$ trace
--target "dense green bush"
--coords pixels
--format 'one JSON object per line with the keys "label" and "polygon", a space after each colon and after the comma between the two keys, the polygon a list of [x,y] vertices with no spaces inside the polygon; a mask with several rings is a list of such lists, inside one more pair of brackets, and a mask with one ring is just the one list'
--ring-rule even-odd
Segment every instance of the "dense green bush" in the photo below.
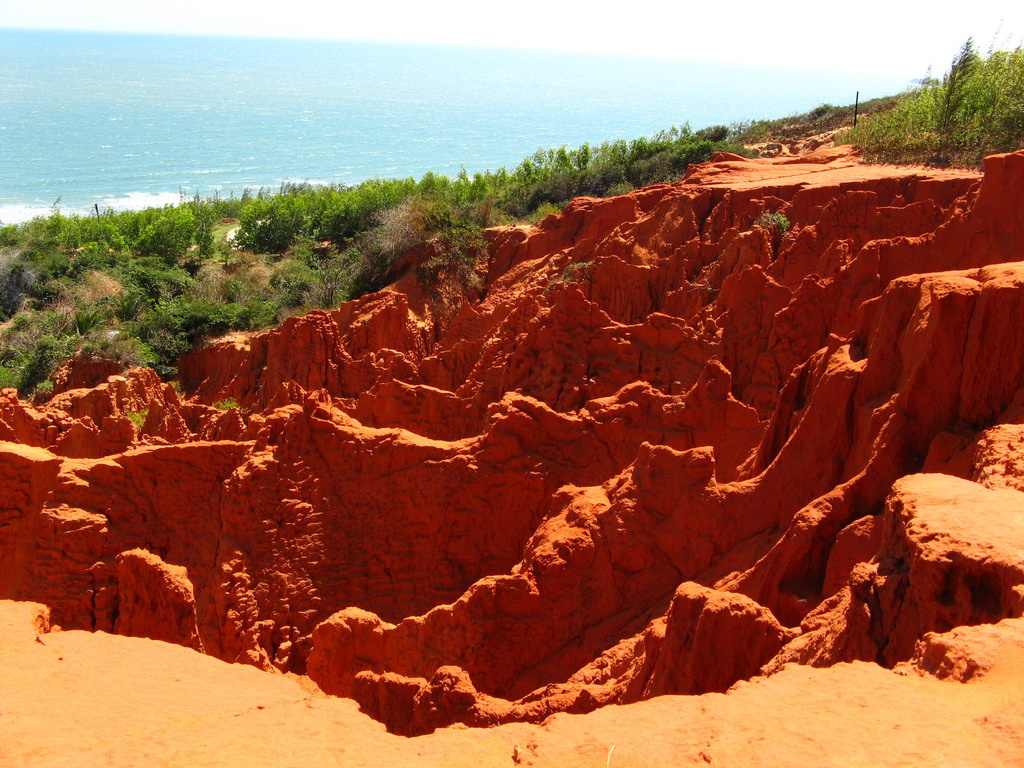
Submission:
{"label": "dense green bush", "polygon": [[183,294],[193,280],[185,269],[175,266],[169,266],[160,259],[154,257],[146,256],[136,259],[127,259],[118,265],[115,273],[129,290],[129,295],[150,303],[172,299]]}
{"label": "dense green bush", "polygon": [[17,387],[21,393],[29,393],[50,377],[59,365],[74,354],[76,347],[76,339],[66,336],[44,335],[39,340],[35,347],[26,353],[23,359]]}
{"label": "dense green bush", "polygon": [[988,153],[1017,150],[1024,145],[1024,50],[994,51],[983,57],[976,52],[972,41],[968,40],[953,60],[949,70],[942,79],[926,78],[922,86],[904,95],[893,109],[870,117],[840,138],[843,142],[862,146],[869,158],[885,162],[918,162],[942,165],[975,166]]}
{"label": "dense green bush", "polygon": [[190,206],[181,206],[177,208],[160,209],[160,214],[151,218],[138,232],[132,244],[132,250],[161,260],[170,265],[175,265],[191,246],[208,253],[212,247],[212,242],[197,218]]}
{"label": "dense green bush", "polygon": [[[274,269],[270,278],[269,285],[272,290],[277,293],[282,307],[287,308],[300,307],[311,301],[311,296],[321,272],[313,268],[308,261],[302,259],[290,258],[281,261]],[[322,262],[313,261],[320,265]]]}
{"label": "dense green bush", "polygon": [[424,284],[439,293],[454,289],[460,292],[465,288],[476,290],[480,288],[480,281],[475,271],[475,267],[478,261],[486,252],[486,242],[480,228],[471,222],[462,221],[446,226],[433,242],[430,254],[420,267],[420,277]]}
{"label": "dense green bush", "polygon": [[728,130],[720,125],[693,133],[687,125],[661,132],[650,138],[641,138],[631,141],[619,140],[607,142],[595,147],[586,144],[574,150],[563,149],[540,151],[525,160],[510,173],[502,171],[494,176],[498,204],[517,217],[526,217],[544,205],[560,205],[579,195],[604,196],[661,181],[678,179],[684,174],[688,164],[707,161],[713,152],[723,150],[746,154],[743,147],[726,141]]}
{"label": "dense green bush", "polygon": [[[470,176],[464,171],[453,178],[427,173],[420,179],[371,180],[353,187],[290,187],[281,194],[256,200],[244,207],[240,215],[239,246],[258,252],[282,253],[303,239],[326,241],[343,248],[376,229],[381,251],[389,251],[389,237],[427,208],[444,208],[447,217],[487,226],[510,218],[526,218],[541,206],[562,205],[579,195],[600,196],[682,176],[690,163],[706,161],[715,150],[745,151],[740,146],[726,142],[728,129],[719,125],[694,133],[686,126],[632,141],[616,140],[595,147],[585,144],[575,149],[540,150],[509,172],[505,169]],[[431,233],[439,228],[428,225],[420,229]],[[410,237],[417,230],[407,228],[401,232]]]}
{"label": "dense green bush", "polygon": [[177,360],[191,349],[197,341],[205,336],[222,334],[233,328],[238,316],[238,308],[232,305],[183,297],[179,297],[159,304],[134,326],[134,332],[153,352],[157,369],[162,375],[173,374],[173,368]]}
{"label": "dense green bush", "polygon": [[18,259],[18,255],[13,248],[6,251],[0,249],[0,320],[6,320],[16,313],[21,307],[37,280],[37,275],[30,265],[23,261]]}
{"label": "dense green bush", "polygon": [[124,368],[153,365],[156,361],[152,350],[138,338],[124,333],[120,330],[99,329],[89,334],[83,341],[78,351],[79,355],[86,358],[109,360],[120,362]]}

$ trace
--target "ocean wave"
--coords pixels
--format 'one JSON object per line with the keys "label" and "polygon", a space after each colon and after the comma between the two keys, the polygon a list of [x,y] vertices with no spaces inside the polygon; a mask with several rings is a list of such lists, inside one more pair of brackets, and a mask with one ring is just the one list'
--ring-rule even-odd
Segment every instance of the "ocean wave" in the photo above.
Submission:
{"label": "ocean wave", "polygon": [[101,208],[112,208],[118,210],[140,210],[153,207],[160,207],[181,203],[182,196],[180,192],[163,192],[159,193],[141,192],[131,192],[121,196],[104,198],[98,202]]}
{"label": "ocean wave", "polygon": [[4,225],[24,223],[38,217],[47,216],[56,211],[64,215],[91,215],[95,209],[94,204],[101,210],[134,211],[150,208],[179,204],[182,200],[182,192],[164,192],[160,193],[132,192],[124,195],[102,197],[87,205],[63,205],[55,206],[12,204],[0,204],[0,224]]}
{"label": "ocean wave", "polygon": [[54,209],[44,206],[37,206],[14,204],[9,205],[0,205],[0,224],[6,225],[26,222],[40,216],[46,216]]}
{"label": "ocean wave", "polygon": [[314,186],[328,186],[333,182],[321,179],[299,178],[285,178],[280,182],[283,184],[299,185],[306,184]]}

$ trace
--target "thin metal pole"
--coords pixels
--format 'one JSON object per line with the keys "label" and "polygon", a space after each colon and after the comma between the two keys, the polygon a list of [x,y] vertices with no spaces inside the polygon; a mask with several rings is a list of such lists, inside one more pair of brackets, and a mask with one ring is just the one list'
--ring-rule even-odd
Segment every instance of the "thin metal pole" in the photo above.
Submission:
{"label": "thin metal pole", "polygon": [[857,90],[855,100],[855,108],[853,122],[853,127],[856,127],[857,125],[859,106],[859,92]]}

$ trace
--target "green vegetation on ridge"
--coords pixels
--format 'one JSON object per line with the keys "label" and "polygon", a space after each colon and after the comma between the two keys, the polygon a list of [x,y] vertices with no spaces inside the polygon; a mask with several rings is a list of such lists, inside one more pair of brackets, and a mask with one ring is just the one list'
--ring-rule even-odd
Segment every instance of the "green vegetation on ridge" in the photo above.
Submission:
{"label": "green vegetation on ridge", "polygon": [[648,138],[539,151],[513,169],[451,177],[428,173],[420,179],[374,179],[355,186],[287,185],[276,194],[245,195],[240,198],[186,200],[178,205],[138,212],[105,212],[95,217],[54,214],[0,231],[0,386],[14,386],[23,394],[47,392],[47,381],[59,363],[74,354],[153,366],[164,377],[174,376],[177,360],[201,340],[233,330],[256,330],[316,307],[330,307],[386,285],[393,265],[408,252],[430,241],[430,253],[419,269],[424,287],[441,297],[454,287],[473,289],[479,281],[472,267],[484,250],[483,227],[556,212],[572,198],[581,195],[604,196],[681,176],[690,163],[707,161],[715,150],[744,151],[727,140],[729,130],[722,126],[696,132],[677,127]]}
{"label": "green vegetation on ridge", "polygon": [[856,106],[853,104],[842,106],[823,104],[806,113],[778,119],[750,121],[734,125],[730,137],[735,141],[745,144],[755,144],[765,142],[789,142],[843,128],[852,125],[856,109],[861,119],[892,109],[900,100],[902,96],[886,96],[865,101]]}
{"label": "green vegetation on ridge", "polygon": [[1012,51],[991,51],[983,58],[977,51],[969,38],[952,62],[949,70],[942,79],[926,77],[920,87],[900,97],[892,109],[879,113],[837,138],[837,142],[862,146],[869,159],[883,162],[902,163],[912,162],[945,165],[976,166],[988,154],[1017,150],[1024,145],[1024,49],[1018,48]]}

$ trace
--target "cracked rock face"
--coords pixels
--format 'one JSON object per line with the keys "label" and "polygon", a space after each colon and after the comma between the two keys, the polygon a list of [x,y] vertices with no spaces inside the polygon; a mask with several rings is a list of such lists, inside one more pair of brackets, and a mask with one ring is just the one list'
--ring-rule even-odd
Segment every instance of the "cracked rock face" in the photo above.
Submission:
{"label": "cracked rock face", "polygon": [[[326,312],[291,318],[275,330],[206,347],[181,362],[183,394],[141,369],[80,389],[86,372],[67,371],[61,393],[40,408],[0,395],[0,597],[44,602],[55,625],[166,640],[228,661],[308,675],[327,693],[350,697],[397,734],[424,734],[449,725],[496,726],[678,694],[696,695],[799,678],[789,663],[816,668],[857,661],[966,681],[991,668],[977,644],[1004,642],[1010,630],[976,635],[964,628],[1008,626],[1024,612],[1024,478],[1024,262],[1024,152],[988,158],[985,173],[862,165],[839,150],[750,162],[730,155],[692,169],[685,180],[603,200],[579,199],[540,226],[491,229],[484,292],[443,307],[416,282],[415,264],[389,288]],[[791,222],[785,234],[755,223],[775,211]],[[243,407],[225,412],[211,406],[228,397]],[[820,677],[850,685],[860,672]]]}

